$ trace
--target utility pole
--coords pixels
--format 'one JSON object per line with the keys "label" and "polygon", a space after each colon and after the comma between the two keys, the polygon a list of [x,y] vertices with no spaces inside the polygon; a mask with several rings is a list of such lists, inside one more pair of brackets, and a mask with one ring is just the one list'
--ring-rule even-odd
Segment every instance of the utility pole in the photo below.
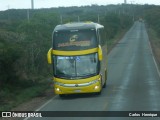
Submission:
{"label": "utility pole", "polygon": [[10,9],[10,5],[7,5],[8,11]]}
{"label": "utility pole", "polygon": [[124,0],[124,4],[127,4],[127,0]]}
{"label": "utility pole", "polygon": [[134,1],[131,1],[132,8],[133,12],[133,23],[135,19],[134,12],[134,3],[133,5]]}
{"label": "utility pole", "polygon": [[29,9],[27,9],[27,16],[28,24],[30,21],[30,16]]}
{"label": "utility pole", "polygon": [[100,23],[99,14],[98,14],[97,18],[98,16],[98,23]]}
{"label": "utility pole", "polygon": [[63,24],[63,18],[61,14],[60,19],[60,23]]}
{"label": "utility pole", "polygon": [[10,9],[10,5],[7,5],[8,10],[7,11],[7,15],[9,23],[10,21],[9,11]]}
{"label": "utility pole", "polygon": [[34,9],[34,0],[31,0],[31,8]]}

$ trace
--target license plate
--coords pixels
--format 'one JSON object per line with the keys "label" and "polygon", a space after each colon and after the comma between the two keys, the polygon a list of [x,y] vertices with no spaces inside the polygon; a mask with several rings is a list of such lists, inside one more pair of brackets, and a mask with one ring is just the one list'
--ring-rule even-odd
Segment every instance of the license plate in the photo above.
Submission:
{"label": "license plate", "polygon": [[81,92],[81,90],[75,90],[75,92]]}

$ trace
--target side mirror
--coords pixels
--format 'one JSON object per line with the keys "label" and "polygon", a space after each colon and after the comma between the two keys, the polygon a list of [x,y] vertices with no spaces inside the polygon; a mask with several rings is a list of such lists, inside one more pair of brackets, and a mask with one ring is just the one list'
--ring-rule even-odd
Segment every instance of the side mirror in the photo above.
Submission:
{"label": "side mirror", "polygon": [[98,55],[99,61],[102,61],[103,57],[102,49],[100,45],[98,47]]}
{"label": "side mirror", "polygon": [[51,48],[48,50],[47,57],[48,64],[51,64],[52,62],[52,57],[51,59],[52,55],[52,48]]}

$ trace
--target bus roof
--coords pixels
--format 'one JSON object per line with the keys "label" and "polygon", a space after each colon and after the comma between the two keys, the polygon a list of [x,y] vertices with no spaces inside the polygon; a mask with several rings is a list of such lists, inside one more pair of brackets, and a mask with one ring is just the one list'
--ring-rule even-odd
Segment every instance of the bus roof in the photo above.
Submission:
{"label": "bus roof", "polygon": [[54,31],[65,30],[70,30],[85,29],[97,29],[104,28],[104,26],[97,23],[91,22],[72,22],[74,23],[70,23],[59,25],[57,25],[54,30]]}

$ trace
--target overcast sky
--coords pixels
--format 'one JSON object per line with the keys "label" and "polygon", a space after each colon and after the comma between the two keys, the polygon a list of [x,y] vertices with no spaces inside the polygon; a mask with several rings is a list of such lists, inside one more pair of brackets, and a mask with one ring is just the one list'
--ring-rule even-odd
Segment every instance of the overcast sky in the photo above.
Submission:
{"label": "overcast sky", "polygon": [[[124,0],[34,0],[34,8],[46,8],[55,7],[74,6],[89,5],[96,4],[100,5],[115,4],[120,4],[124,2]],[[24,9],[22,8],[26,9],[31,8],[31,0],[0,0],[0,10],[15,9]],[[134,4],[151,4],[160,5],[160,1],[158,0],[127,0],[127,3],[131,4],[131,2]]]}

